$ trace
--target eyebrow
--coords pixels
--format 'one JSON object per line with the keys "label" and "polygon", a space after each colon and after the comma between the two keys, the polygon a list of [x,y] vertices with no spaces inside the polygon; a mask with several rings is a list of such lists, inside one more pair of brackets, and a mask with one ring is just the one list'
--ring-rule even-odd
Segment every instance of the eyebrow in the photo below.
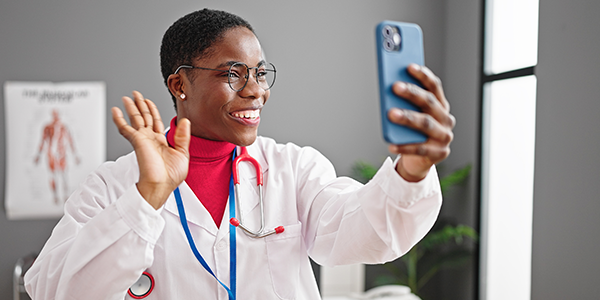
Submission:
{"label": "eyebrow", "polygon": [[236,61],[230,61],[223,63],[219,64],[216,68],[228,68],[232,66],[234,64],[239,62]]}
{"label": "eyebrow", "polygon": [[[227,62],[219,64],[216,68],[228,68],[232,66],[233,64],[237,63],[241,63],[243,62],[235,61],[227,61]],[[266,61],[265,60],[261,60],[257,65],[258,66],[266,65]]]}

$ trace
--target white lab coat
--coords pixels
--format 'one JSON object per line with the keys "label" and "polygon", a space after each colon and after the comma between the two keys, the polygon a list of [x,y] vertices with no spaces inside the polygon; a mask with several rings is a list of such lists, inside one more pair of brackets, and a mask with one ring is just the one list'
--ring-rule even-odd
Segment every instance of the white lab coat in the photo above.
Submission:
{"label": "white lab coat", "polygon": [[[372,181],[364,186],[348,177],[337,178],[332,164],[314,148],[277,144],[271,139],[259,137],[247,152],[261,163],[264,179],[264,194],[266,227],[272,228],[282,225],[286,228],[283,233],[259,239],[250,238],[237,228],[237,298],[242,299],[320,299],[308,255],[318,263],[330,266],[354,263],[381,263],[395,259],[407,251],[426,234],[436,220],[441,204],[441,193],[435,167],[421,183],[407,183],[395,171],[393,162],[388,158]],[[113,162],[108,162],[92,173],[66,203],[65,213],[32,267],[25,276],[25,286],[34,299],[130,299],[126,292],[145,270],[155,278],[155,290],[145,299],[227,299],[227,292],[198,262],[190,249],[180,222],[173,193],[161,209],[155,210],[142,198],[134,184],[140,177],[134,152]],[[209,213],[184,181],[180,187],[189,227],[199,251],[220,280],[229,286],[229,215],[227,207],[220,228],[216,227]],[[241,184],[240,195],[246,223],[252,228],[257,228],[259,220],[255,169],[243,162],[240,167]]]}

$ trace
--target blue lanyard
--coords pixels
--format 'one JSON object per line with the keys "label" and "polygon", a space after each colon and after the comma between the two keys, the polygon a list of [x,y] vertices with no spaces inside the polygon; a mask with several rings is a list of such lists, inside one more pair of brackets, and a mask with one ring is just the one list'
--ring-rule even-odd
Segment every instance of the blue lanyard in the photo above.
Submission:
{"label": "blue lanyard", "polygon": [[[181,223],[192,251],[199,262],[228,292],[229,300],[236,300],[236,241],[235,226],[230,224],[230,284],[231,288],[227,287],[224,283],[219,280],[198,251],[188,226],[184,208],[179,188],[177,187],[174,191]],[[233,178],[233,174],[231,175],[229,189],[229,196],[230,218],[235,217],[235,196]],[[234,159],[236,155],[236,152],[234,148],[233,155]]]}

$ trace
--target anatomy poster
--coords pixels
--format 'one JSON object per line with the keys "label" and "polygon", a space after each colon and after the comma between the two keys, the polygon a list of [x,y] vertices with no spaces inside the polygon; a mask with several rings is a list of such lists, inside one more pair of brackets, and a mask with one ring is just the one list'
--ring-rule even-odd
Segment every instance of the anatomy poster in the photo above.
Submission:
{"label": "anatomy poster", "polygon": [[6,165],[5,206],[8,219],[56,218],[62,216],[65,201],[87,175],[98,167],[106,159],[106,92],[105,84],[101,82],[68,82],[62,83],[40,82],[5,82],[4,87],[4,97],[6,118]]}

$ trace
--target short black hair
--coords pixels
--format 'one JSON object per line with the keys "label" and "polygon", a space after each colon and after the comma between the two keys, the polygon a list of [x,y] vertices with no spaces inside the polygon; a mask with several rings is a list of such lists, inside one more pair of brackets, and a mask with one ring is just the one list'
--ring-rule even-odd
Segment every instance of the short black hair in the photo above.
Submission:
{"label": "short black hair", "polygon": [[[215,42],[219,41],[227,30],[239,27],[245,27],[254,33],[252,26],[245,20],[238,16],[224,11],[214,10],[206,8],[186,15],[175,22],[168,28],[163,37],[160,52],[160,56],[161,70],[165,84],[168,88],[167,78],[174,73],[177,67],[184,64],[191,65],[192,60],[212,54],[210,48]],[[174,95],[171,95],[174,103],[176,107],[176,99]]]}

